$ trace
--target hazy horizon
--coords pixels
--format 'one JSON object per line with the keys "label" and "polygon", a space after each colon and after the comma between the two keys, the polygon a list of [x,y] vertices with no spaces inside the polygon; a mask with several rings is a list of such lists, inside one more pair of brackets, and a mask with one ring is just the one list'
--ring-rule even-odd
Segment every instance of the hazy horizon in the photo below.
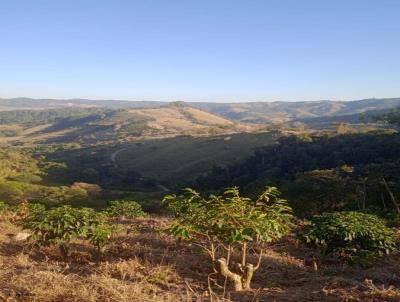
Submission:
{"label": "hazy horizon", "polygon": [[37,100],[77,100],[100,101],[117,101],[140,102],[199,102],[222,103],[239,103],[254,102],[252,103],[261,102],[313,102],[328,101],[347,102],[363,100],[374,99],[393,99],[400,98],[400,92],[399,95],[379,96],[369,96],[343,99],[333,98],[326,97],[326,98],[305,99],[301,98],[289,99],[282,99],[278,98],[274,99],[267,99],[259,98],[261,99],[245,98],[240,99],[230,98],[197,98],[175,99],[170,98],[166,97],[161,97],[157,99],[137,98],[120,98],[98,97],[82,97],[78,96],[66,97],[39,96],[37,97],[16,95],[14,96],[0,96],[0,99],[18,99],[23,98]]}
{"label": "hazy horizon", "polygon": [[263,102],[267,103],[280,102],[321,102],[325,101],[336,102],[346,102],[367,100],[376,99],[396,99],[400,98],[396,96],[388,97],[372,97],[356,99],[333,99],[325,98],[327,99],[305,100],[299,100],[295,101],[289,100],[235,100],[205,100],[207,99],[199,100],[173,100],[169,99],[165,100],[136,99],[121,99],[99,98],[84,98],[80,97],[66,98],[42,97],[37,98],[24,96],[10,97],[6,97],[0,96],[0,100],[26,99],[39,100],[45,100],[68,101],[72,101],[81,100],[99,102],[103,101],[118,102],[122,101],[123,102],[177,102],[200,103],[256,103]]}

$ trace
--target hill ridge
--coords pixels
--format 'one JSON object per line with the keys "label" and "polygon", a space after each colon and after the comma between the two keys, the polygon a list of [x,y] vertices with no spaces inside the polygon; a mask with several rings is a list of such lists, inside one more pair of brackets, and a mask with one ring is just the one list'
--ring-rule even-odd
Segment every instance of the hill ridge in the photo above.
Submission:
{"label": "hill ridge", "polygon": [[0,111],[4,111],[26,109],[43,109],[72,108],[76,107],[81,108],[103,107],[113,109],[156,108],[167,106],[181,106],[197,108],[232,120],[249,123],[260,123],[264,124],[281,123],[300,119],[318,117],[357,114],[372,110],[384,110],[394,108],[400,106],[400,98],[371,98],[359,100],[346,101],[336,100],[305,101],[295,102],[276,101],[268,102],[232,102],[224,103],[202,102],[191,102],[173,101],[169,102],[151,101],[94,100],[80,99],[69,99],[65,100],[49,99],[36,99],[24,98],[0,99]]}

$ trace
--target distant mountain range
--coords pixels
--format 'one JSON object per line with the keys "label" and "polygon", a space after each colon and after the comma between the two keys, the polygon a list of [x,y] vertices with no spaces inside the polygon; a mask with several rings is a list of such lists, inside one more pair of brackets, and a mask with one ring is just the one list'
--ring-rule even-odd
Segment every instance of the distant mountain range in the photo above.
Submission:
{"label": "distant mountain range", "polygon": [[191,103],[193,105],[211,112],[236,120],[243,122],[256,123],[278,123],[308,119],[326,117],[341,116],[359,114],[372,111],[378,111],[391,109],[400,106],[400,98],[391,98],[389,99],[368,99],[352,101],[313,101],[291,102],[261,102],[239,103]]}
{"label": "distant mountain range", "polygon": [[[78,142],[86,145],[91,144],[110,142],[128,142],[133,140],[149,138],[162,138],[186,135],[197,136],[206,136],[235,133],[252,132],[259,130],[260,126],[233,121],[229,119],[183,103],[173,103],[155,107],[115,109],[100,107],[93,107],[87,108],[87,104],[77,103],[78,105],[66,108],[62,107],[57,108],[51,107],[45,111],[43,107],[38,107],[34,110],[22,106],[17,110],[0,111],[0,135],[5,143],[19,142],[60,143]],[[44,103],[52,106],[59,103]]]}
{"label": "distant mountain range", "polygon": [[23,98],[12,98],[8,99],[0,98],[0,111],[11,110],[27,109],[38,110],[51,109],[66,108],[77,107],[82,108],[101,107],[105,107],[114,109],[129,108],[142,108],[159,106],[167,104],[169,102],[145,101],[132,101],[110,100],[99,100],[77,99],[36,99],[21,97]]}
{"label": "distant mountain range", "polygon": [[[353,120],[363,113],[384,112],[393,108],[400,106],[400,98],[387,98],[383,99],[369,99],[350,101],[332,101],[328,100],[318,101],[284,102],[252,102],[230,103],[196,102],[188,102],[189,105],[230,119],[244,123],[251,123],[266,124],[292,122],[296,121],[308,123],[313,123],[313,119],[317,121],[324,117],[330,117],[330,121],[341,120],[346,121],[346,116]],[[42,109],[71,108],[77,107],[81,108],[104,107],[112,109],[153,108],[167,105],[169,102],[150,101],[97,100],[75,99],[62,100],[48,99],[14,98],[12,99],[0,99],[0,111],[31,109],[37,110]]]}

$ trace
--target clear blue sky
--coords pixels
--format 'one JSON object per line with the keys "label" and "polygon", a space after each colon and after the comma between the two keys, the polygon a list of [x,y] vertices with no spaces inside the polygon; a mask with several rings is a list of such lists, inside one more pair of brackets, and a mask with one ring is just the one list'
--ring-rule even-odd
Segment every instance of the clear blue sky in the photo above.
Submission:
{"label": "clear blue sky", "polygon": [[0,97],[26,96],[31,97],[151,100],[194,100],[223,101],[351,99],[400,96],[400,1],[396,0],[292,0],[246,0],[181,0],[143,0],[139,1],[97,0],[48,0],[0,0]]}

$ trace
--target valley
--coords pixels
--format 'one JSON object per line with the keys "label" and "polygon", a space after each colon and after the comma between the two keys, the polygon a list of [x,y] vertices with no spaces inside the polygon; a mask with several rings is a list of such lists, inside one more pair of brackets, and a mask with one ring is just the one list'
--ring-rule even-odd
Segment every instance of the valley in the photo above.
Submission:
{"label": "valley", "polygon": [[400,1],[295,1],[167,1],[163,0],[77,1],[12,1],[0,1],[0,302],[400,302]]}
{"label": "valley", "polygon": [[[174,102],[170,103],[148,102],[68,100],[36,100],[19,98],[10,100],[0,100],[0,107],[8,110],[0,112],[0,144],[24,150],[66,166],[63,170],[50,170],[45,177],[46,182],[68,186],[75,182],[97,183],[105,190],[116,190],[157,199],[167,190],[175,190],[192,185],[204,178],[222,177],[213,175],[233,166],[243,164],[258,152],[278,144],[283,138],[292,136],[303,137],[307,140],[324,135],[334,136],[339,131],[349,134],[385,131],[385,124],[374,119],[399,105],[400,99],[370,100],[346,102],[334,102],[330,101],[287,103],[194,103]],[[255,123],[252,116],[256,113],[264,117]],[[240,117],[233,112],[241,112]],[[232,178],[225,185],[232,183]]]}
{"label": "valley", "polygon": [[[14,103],[3,101],[0,114],[0,232],[0,283],[9,275],[11,280],[6,287],[0,287],[0,298],[12,301],[182,301],[330,301],[397,301],[400,296],[395,270],[399,267],[397,243],[399,237],[400,145],[397,99],[376,102],[369,100],[344,104],[335,102],[273,103],[220,104],[204,103],[143,103],[73,100],[64,105],[62,101],[36,101],[22,100]],[[341,233],[343,223],[340,219],[348,220],[356,242],[341,237],[332,242],[322,238],[329,231]],[[245,274],[241,261],[250,269],[256,268],[251,288],[244,290],[230,276]],[[224,274],[223,264],[227,256],[231,263],[226,268],[235,275]],[[65,280],[73,284],[79,291],[64,286]],[[38,287],[33,283],[39,275],[43,281]],[[314,236],[327,222],[330,227]],[[330,242],[326,248],[320,245],[321,239]],[[336,249],[329,250],[331,243]]]}

